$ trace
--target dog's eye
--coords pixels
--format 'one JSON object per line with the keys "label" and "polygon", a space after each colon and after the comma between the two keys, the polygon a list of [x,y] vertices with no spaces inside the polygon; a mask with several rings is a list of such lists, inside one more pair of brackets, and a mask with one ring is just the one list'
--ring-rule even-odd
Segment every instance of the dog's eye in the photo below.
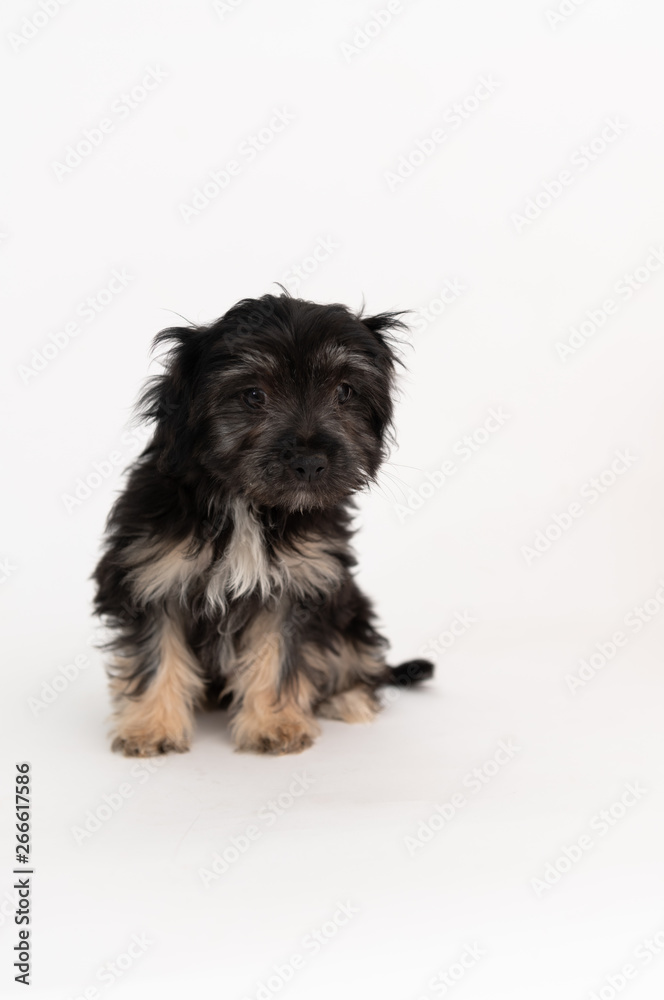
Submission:
{"label": "dog's eye", "polygon": [[346,383],[341,383],[337,388],[337,399],[339,403],[343,403],[347,401],[351,396],[353,391],[351,386]]}
{"label": "dog's eye", "polygon": [[243,399],[248,406],[253,409],[257,409],[265,405],[267,400],[266,393],[262,390],[258,388],[252,388],[247,390],[243,394]]}

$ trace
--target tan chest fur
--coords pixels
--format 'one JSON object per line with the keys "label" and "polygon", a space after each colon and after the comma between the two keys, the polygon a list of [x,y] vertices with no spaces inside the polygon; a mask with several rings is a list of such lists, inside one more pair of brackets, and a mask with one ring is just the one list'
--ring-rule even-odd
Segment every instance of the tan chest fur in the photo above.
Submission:
{"label": "tan chest fur", "polygon": [[330,551],[325,539],[317,534],[304,535],[297,543],[268,553],[261,524],[252,509],[240,500],[235,500],[232,513],[234,527],[225,551],[214,564],[210,544],[194,554],[190,539],[168,549],[151,542],[134,543],[127,551],[126,558],[133,590],[143,603],[171,596],[184,600],[191,584],[207,576],[206,599],[210,609],[224,610],[230,599],[246,596],[257,591],[263,599],[286,594],[302,599],[321,591],[328,592],[338,586],[343,576],[343,566]]}

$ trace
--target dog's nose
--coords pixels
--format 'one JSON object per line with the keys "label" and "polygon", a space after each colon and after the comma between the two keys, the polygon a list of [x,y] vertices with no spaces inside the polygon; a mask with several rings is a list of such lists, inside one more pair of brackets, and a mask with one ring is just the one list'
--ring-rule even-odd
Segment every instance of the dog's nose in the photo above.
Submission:
{"label": "dog's nose", "polygon": [[284,465],[291,469],[297,479],[306,482],[312,482],[321,478],[327,467],[327,459],[325,455],[319,452],[310,452],[286,448],[281,453],[281,459]]}

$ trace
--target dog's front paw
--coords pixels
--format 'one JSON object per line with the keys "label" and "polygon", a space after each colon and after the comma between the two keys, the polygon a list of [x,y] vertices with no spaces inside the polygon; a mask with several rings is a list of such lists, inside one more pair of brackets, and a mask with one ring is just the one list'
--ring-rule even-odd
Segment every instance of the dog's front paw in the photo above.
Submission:
{"label": "dog's front paw", "polygon": [[308,720],[276,717],[271,721],[263,723],[261,729],[255,729],[239,716],[234,727],[237,747],[238,751],[246,751],[278,755],[301,752],[313,745],[314,740],[318,732],[317,726]]}
{"label": "dog's front paw", "polygon": [[123,736],[117,735],[112,742],[112,751],[121,752],[127,757],[149,757],[161,755],[171,752],[184,753],[190,749],[189,740],[184,738],[176,740],[168,737],[158,739],[135,736]]}

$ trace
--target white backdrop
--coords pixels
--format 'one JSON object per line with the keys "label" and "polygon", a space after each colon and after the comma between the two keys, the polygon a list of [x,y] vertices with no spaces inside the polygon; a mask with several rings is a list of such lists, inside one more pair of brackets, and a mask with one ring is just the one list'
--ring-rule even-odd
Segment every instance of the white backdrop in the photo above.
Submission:
{"label": "white backdrop", "polygon": [[[2,10],[4,190],[0,220],[3,312],[3,518],[0,545],[4,659],[0,980],[12,996],[24,988],[13,982],[13,764],[28,759],[34,772],[33,997],[362,997],[538,1000],[661,996],[664,979],[661,670],[664,601],[662,335],[664,258],[661,12],[654,0],[393,1],[389,3],[143,0],[7,0]],[[395,451],[377,489],[359,501],[360,576],[393,643],[394,663],[427,650],[438,662],[435,682],[392,701],[371,728],[328,722],[317,745],[301,757],[272,759],[233,754],[223,716],[201,718],[191,753],[148,768],[109,753],[105,680],[89,612],[92,573],[106,513],[146,432],[128,423],[155,332],[178,321],[209,322],[242,297],[278,291],[277,280],[302,297],[376,310],[413,309]]]}

